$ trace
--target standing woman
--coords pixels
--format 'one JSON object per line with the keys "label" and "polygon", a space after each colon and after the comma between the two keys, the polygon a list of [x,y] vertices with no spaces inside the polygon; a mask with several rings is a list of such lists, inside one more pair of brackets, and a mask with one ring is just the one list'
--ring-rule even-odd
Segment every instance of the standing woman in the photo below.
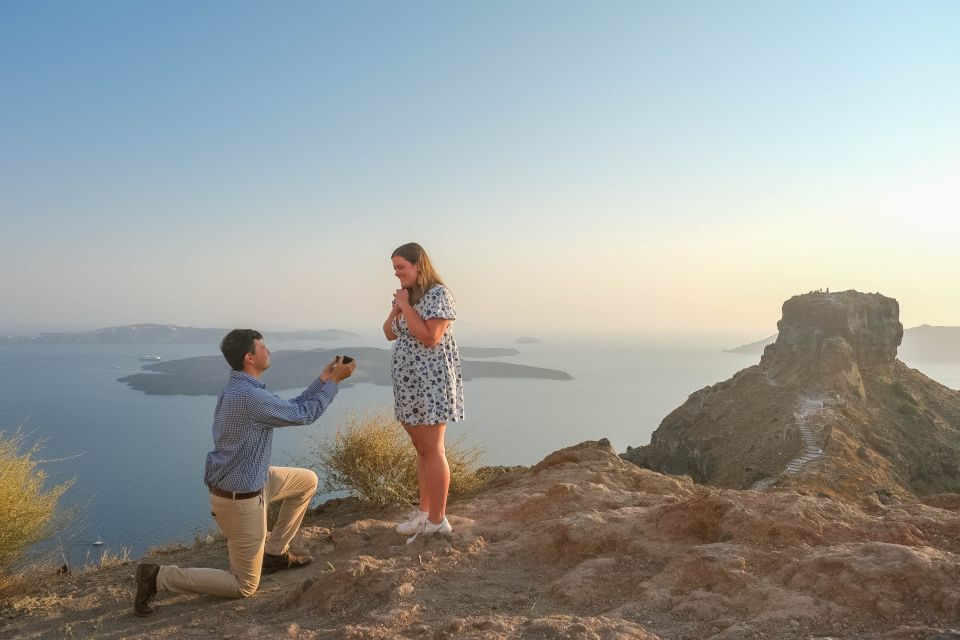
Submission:
{"label": "standing woman", "polygon": [[394,294],[393,307],[383,327],[386,338],[395,342],[392,352],[392,375],[396,416],[409,435],[416,450],[420,499],[419,508],[396,527],[399,533],[450,533],[452,529],[444,514],[451,475],[445,455],[444,439],[446,422],[464,419],[461,366],[458,347],[452,332],[452,323],[456,317],[453,297],[434,269],[424,249],[418,243],[406,243],[392,253],[393,270],[401,286]]}

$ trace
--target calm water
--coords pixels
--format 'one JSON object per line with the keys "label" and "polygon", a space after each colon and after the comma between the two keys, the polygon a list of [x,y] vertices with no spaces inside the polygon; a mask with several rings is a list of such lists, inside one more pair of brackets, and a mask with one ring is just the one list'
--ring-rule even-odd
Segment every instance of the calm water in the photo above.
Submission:
{"label": "calm water", "polygon": [[[63,503],[81,507],[82,518],[62,534],[73,562],[125,547],[138,557],[151,545],[179,540],[192,541],[194,532],[214,527],[202,478],[206,452],[211,448],[210,425],[216,397],[148,396],[117,383],[116,378],[141,370],[140,355],[157,354],[166,359],[218,354],[214,345],[32,345],[0,347],[0,428],[10,432],[23,422],[32,439],[44,439],[45,468],[53,480],[77,479]],[[617,450],[646,443],[662,418],[683,402],[692,391],[725,379],[760,358],[715,350],[549,343],[517,346],[522,354],[498,360],[566,370],[574,381],[482,379],[465,383],[467,421],[447,426],[450,438],[463,434],[470,441],[482,444],[488,453],[487,464],[533,464],[554,450],[585,440],[607,437]],[[365,384],[342,390],[330,411],[313,426],[278,429],[274,439],[274,464],[286,464],[303,455],[314,439],[330,435],[348,413],[391,406],[392,390]],[[951,388],[960,388],[960,363],[909,363]],[[277,343],[275,349],[330,347],[330,343]],[[504,342],[489,344],[468,340],[474,346],[505,346]],[[383,346],[382,342],[356,342],[356,346]],[[89,544],[98,538],[106,542],[101,548]],[[291,398],[298,389],[280,393]]]}

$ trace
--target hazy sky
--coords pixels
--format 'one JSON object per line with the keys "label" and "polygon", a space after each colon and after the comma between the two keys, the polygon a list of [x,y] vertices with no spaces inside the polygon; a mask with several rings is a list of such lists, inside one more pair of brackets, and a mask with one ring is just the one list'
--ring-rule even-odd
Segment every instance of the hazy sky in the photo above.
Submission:
{"label": "hazy sky", "polygon": [[783,300],[815,288],[875,290],[899,299],[903,324],[960,325],[960,3],[956,2],[259,2],[22,2],[0,3],[0,334],[161,321],[196,326],[379,330],[395,286],[388,254],[399,244],[415,239],[425,246],[456,296],[462,323],[524,334],[570,330],[589,335],[711,333],[754,339],[773,333]]}

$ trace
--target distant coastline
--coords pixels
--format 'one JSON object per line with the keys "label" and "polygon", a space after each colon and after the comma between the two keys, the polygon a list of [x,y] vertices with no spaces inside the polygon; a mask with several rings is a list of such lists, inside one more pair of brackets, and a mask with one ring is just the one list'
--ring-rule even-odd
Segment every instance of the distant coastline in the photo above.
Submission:
{"label": "distant coastline", "polygon": [[779,335],[776,333],[766,338],[734,348],[722,350],[726,353],[753,354],[762,354],[765,347],[770,344],[774,343],[778,336]]}
{"label": "distant coastline", "polygon": [[[924,324],[904,331],[903,339],[898,349],[898,359],[909,361],[932,362],[960,362],[960,327],[950,326],[933,326]],[[766,346],[775,342],[779,334],[775,334],[766,338],[732,349],[723,350],[729,353],[752,354],[761,355]]]}
{"label": "distant coastline", "polygon": [[[344,385],[348,386],[366,383],[382,386],[391,386],[390,368],[391,350],[365,347],[339,347],[335,349],[291,350],[273,351],[272,365],[262,378],[269,388],[276,390],[302,388],[319,373],[323,366],[337,355],[346,353],[357,359],[359,365],[356,372]],[[118,381],[149,395],[218,395],[228,374],[228,367],[221,356],[202,356],[147,364],[142,367],[146,372],[120,377]],[[574,378],[566,371],[501,362],[478,361],[464,359],[462,363],[463,376],[465,380],[480,378],[519,378],[567,381]],[[464,355],[475,357],[511,355],[512,349],[493,349],[464,347]]]}

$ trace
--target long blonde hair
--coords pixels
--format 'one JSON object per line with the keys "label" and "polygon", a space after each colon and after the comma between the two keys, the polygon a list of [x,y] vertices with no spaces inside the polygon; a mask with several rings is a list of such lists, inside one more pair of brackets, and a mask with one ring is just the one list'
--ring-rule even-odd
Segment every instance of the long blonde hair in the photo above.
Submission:
{"label": "long blonde hair", "polygon": [[444,283],[434,268],[425,250],[417,243],[411,242],[402,245],[394,250],[391,255],[391,259],[395,257],[401,257],[419,268],[416,281],[410,291],[410,301],[411,305],[417,304],[426,292],[435,285]]}

